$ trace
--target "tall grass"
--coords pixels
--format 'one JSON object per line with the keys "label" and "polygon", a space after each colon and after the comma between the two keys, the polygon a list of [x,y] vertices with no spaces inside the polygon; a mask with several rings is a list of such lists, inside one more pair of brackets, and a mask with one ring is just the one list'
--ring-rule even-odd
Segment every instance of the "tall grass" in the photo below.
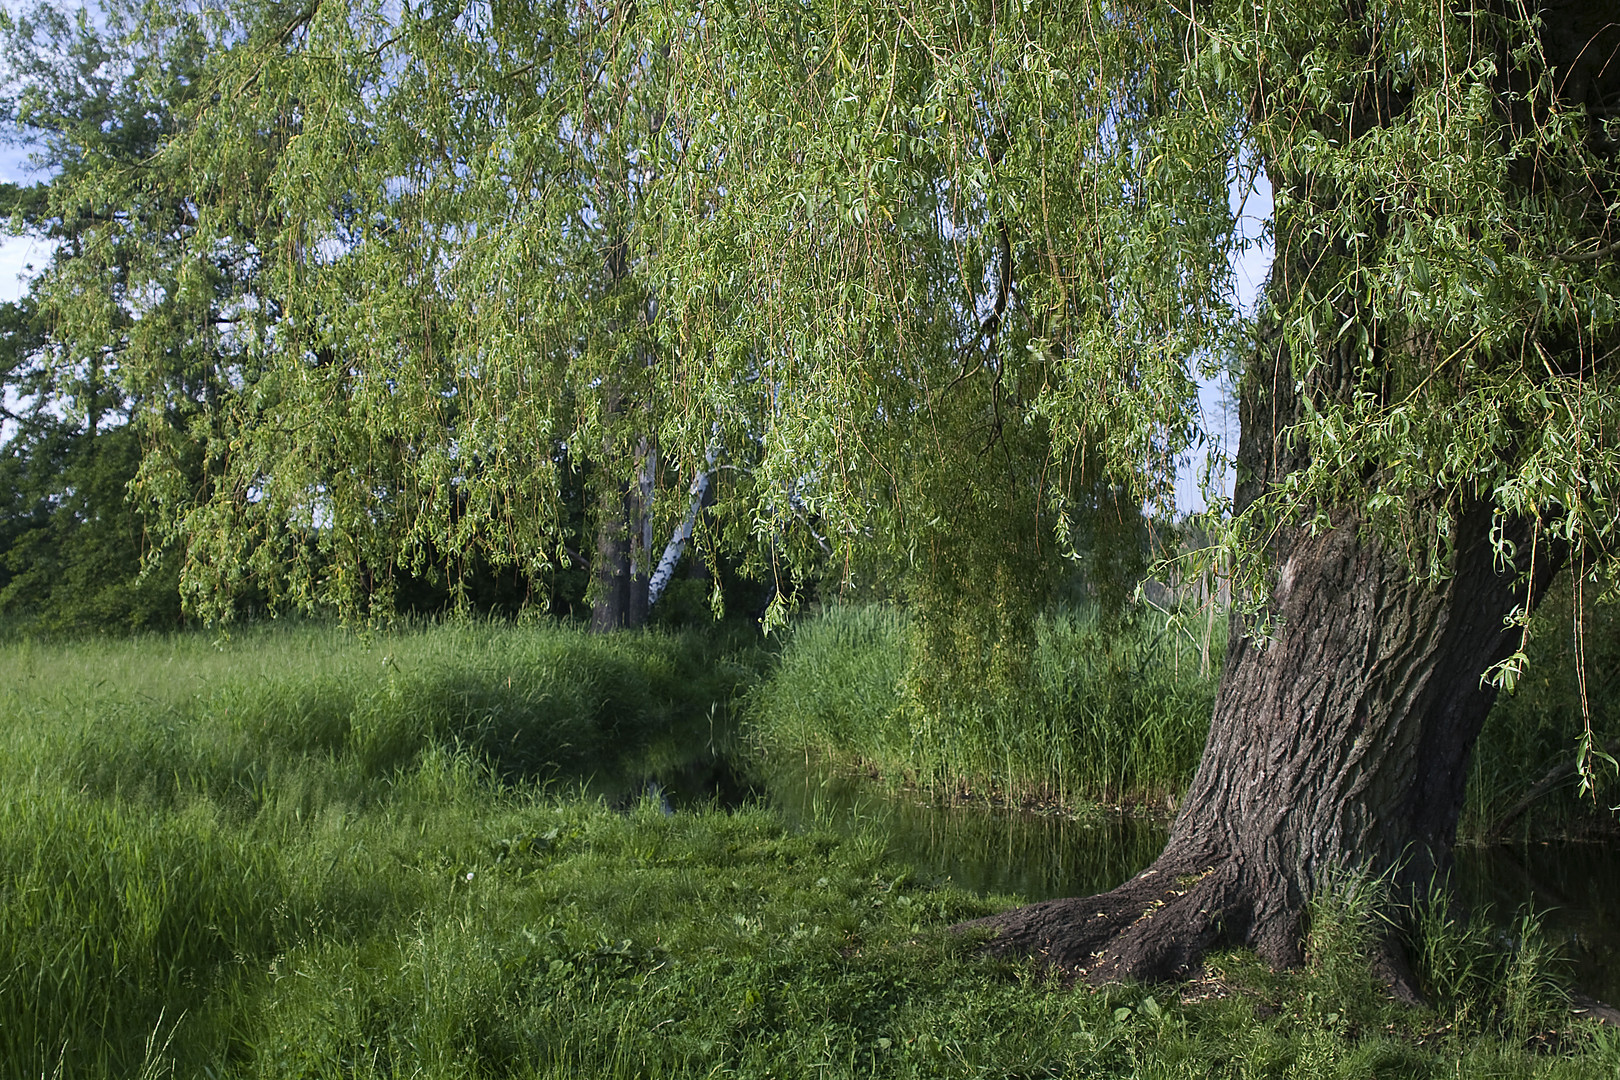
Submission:
{"label": "tall grass", "polygon": [[579,783],[596,773],[649,771],[724,732],[728,704],[755,675],[762,656],[701,637],[653,634],[602,639],[560,628],[463,625],[361,639],[335,628],[256,629],[225,642],[187,635],[48,646],[22,641],[0,651],[0,708],[9,719],[0,741],[0,1060],[11,1075],[130,1074],[178,1030],[199,1054],[231,1056],[246,1045],[246,1003],[286,958],[316,939],[361,935],[430,910],[451,869],[488,844],[480,823],[511,784]]}
{"label": "tall grass", "polygon": [[1456,1042],[1501,1040],[1511,1047],[1541,1046],[1569,1034],[1568,970],[1534,914],[1526,908],[1508,928],[1494,922],[1486,909],[1458,915],[1448,892],[1438,888],[1414,904],[1397,904],[1387,879],[1351,870],[1330,878],[1309,902],[1303,1003],[1306,1013],[1346,1035],[1400,1023],[1403,1016],[1375,977],[1373,957],[1388,943],[1404,947],[1418,991],[1433,1009],[1430,1022]]}
{"label": "tall grass", "polygon": [[1199,675],[1199,650],[1144,619],[1106,631],[1089,617],[1062,614],[1042,620],[1030,685],[1015,698],[956,708],[943,715],[920,709],[905,691],[912,633],[904,615],[891,607],[833,607],[797,627],[773,674],[754,692],[747,715],[754,738],[770,752],[815,752],[859,760],[887,776],[942,791],[981,791],[1016,801],[1036,799],[1163,805],[1181,796],[1201,755],[1213,704],[1215,677]]}
{"label": "tall grass", "polygon": [[[1200,674],[1199,644],[1176,634],[1151,614],[1107,629],[1081,613],[1043,619],[1029,684],[1016,697],[938,713],[923,710],[907,692],[912,626],[899,608],[873,605],[829,608],[797,625],[772,673],[753,693],[746,711],[753,738],[771,754],[811,753],[862,764],[892,782],[916,784],[942,794],[972,791],[1015,802],[1055,798],[1079,805],[1094,803],[1164,806],[1180,798],[1202,752],[1224,647],[1225,620],[1217,620],[1209,673]],[[1554,597],[1536,618],[1527,677],[1514,694],[1502,694],[1477,744],[1459,834],[1464,841],[1484,839],[1492,823],[1552,768],[1571,759],[1582,722],[1566,598]],[[1599,797],[1577,795],[1574,777],[1531,807],[1510,833],[1519,837],[1613,831],[1613,768],[1600,761]],[[1620,729],[1615,713],[1620,698],[1620,621],[1600,609],[1588,617],[1588,700],[1599,745]]]}
{"label": "tall grass", "polygon": [[61,645],[18,644],[0,653],[0,706],[10,718],[4,738],[13,759],[50,760],[48,774],[70,788],[173,804],[198,796],[251,813],[267,798],[289,799],[292,773],[325,772],[320,784],[345,789],[358,798],[432,748],[460,748],[506,778],[584,775],[625,766],[626,757],[681,753],[716,721],[723,730],[730,703],[767,663],[758,647],[694,634],[655,634],[602,638],[555,626],[466,625],[358,637],[335,627],[260,628],[223,642],[187,635]]}
{"label": "tall grass", "polygon": [[1568,1010],[1568,967],[1533,911],[1524,908],[1506,928],[1492,919],[1486,908],[1457,913],[1448,894],[1439,890],[1419,902],[1412,913],[1413,965],[1422,982],[1425,993],[1438,1009],[1458,1026],[1490,1026],[1511,1040],[1521,1043],[1533,1034],[1558,1028]]}
{"label": "tall grass", "polygon": [[1311,987],[1307,1000],[1324,1022],[1334,1026],[1360,1028],[1380,1021],[1389,1010],[1389,999],[1374,974],[1372,959],[1384,936],[1392,931],[1390,892],[1387,881],[1360,869],[1330,875],[1307,903],[1306,969]]}

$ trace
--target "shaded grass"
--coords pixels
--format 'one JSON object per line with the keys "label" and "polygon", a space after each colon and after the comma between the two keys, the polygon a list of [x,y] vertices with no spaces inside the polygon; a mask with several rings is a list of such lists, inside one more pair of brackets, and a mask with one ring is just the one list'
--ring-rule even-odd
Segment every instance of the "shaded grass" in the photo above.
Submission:
{"label": "shaded grass", "polygon": [[1460,916],[1453,911],[1451,897],[1438,892],[1419,903],[1413,913],[1414,967],[1422,979],[1424,992],[1441,1013],[1463,1028],[1490,1026],[1518,1044],[1557,1024],[1568,1008],[1567,966],[1534,913],[1526,908],[1505,928],[1494,921],[1486,909],[1476,909]]}
{"label": "shaded grass", "polygon": [[1305,943],[1307,998],[1329,1022],[1358,1028],[1389,1021],[1392,1007],[1373,973],[1370,958],[1381,941],[1392,935],[1406,951],[1419,992],[1433,1007],[1433,1024],[1462,1032],[1490,1032],[1519,1047],[1559,1031],[1569,1013],[1568,967],[1534,913],[1526,908],[1506,927],[1492,919],[1486,908],[1456,915],[1451,893],[1439,889],[1411,904],[1395,904],[1386,880],[1357,871],[1331,878],[1308,905],[1309,927]]}
{"label": "shaded grass", "polygon": [[1055,615],[1042,620],[1029,687],[1015,699],[933,713],[922,710],[908,696],[905,683],[912,646],[910,625],[903,613],[888,607],[833,607],[797,626],[775,670],[753,695],[747,717],[755,740],[772,751],[813,751],[863,763],[890,778],[947,793],[968,790],[995,794],[1013,803],[1051,799],[1076,803],[1122,803],[1162,807],[1181,796],[1201,756],[1214,698],[1216,675],[1200,675],[1198,650],[1143,619],[1107,631],[1084,615]]}
{"label": "shaded grass", "polygon": [[376,786],[433,748],[462,748],[503,779],[579,778],[686,755],[694,741],[726,737],[731,703],[769,661],[757,644],[691,634],[649,634],[602,639],[563,627],[467,624],[359,637],[336,627],[306,626],[253,629],[225,642],[193,634],[53,646],[18,643],[0,654],[0,706],[11,719],[5,737],[17,755],[49,761],[48,772],[66,786],[171,805],[194,795],[253,814],[267,798],[296,801],[307,779],[323,792],[341,787],[356,799],[375,796]]}

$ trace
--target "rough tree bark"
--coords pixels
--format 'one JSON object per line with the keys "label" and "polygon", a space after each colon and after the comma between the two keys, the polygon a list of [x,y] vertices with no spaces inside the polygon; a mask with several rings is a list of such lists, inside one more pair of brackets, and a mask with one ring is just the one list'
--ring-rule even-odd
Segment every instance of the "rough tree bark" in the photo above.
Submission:
{"label": "rough tree bark", "polygon": [[[1305,901],[1335,874],[1357,869],[1389,875],[1398,890],[1422,890],[1449,869],[1471,751],[1496,694],[1481,676],[1518,646],[1518,632],[1504,626],[1504,616],[1543,594],[1567,555],[1523,522],[1506,523],[1522,564],[1499,566],[1490,536],[1492,509],[1485,501],[1462,507],[1454,518],[1455,572],[1443,582],[1426,582],[1409,573],[1403,553],[1368,533],[1355,506],[1336,507],[1329,530],[1284,530],[1271,547],[1274,613],[1282,620],[1275,638],[1260,642],[1236,614],[1204,756],[1162,854],[1152,866],[1110,893],[1039,903],[964,925],[992,932],[992,952],[1033,956],[1097,982],[1123,978],[1156,980],[1189,974],[1211,947],[1248,946],[1276,967],[1301,962]],[[1284,437],[1299,414],[1301,393],[1339,394],[1354,376],[1330,354],[1302,390],[1280,341],[1272,334],[1256,348],[1241,388],[1238,511],[1304,463],[1308,449]],[[1562,69],[1564,91],[1580,102],[1612,100],[1619,69],[1611,8],[1597,0],[1566,0],[1543,12],[1549,58]],[[1284,302],[1312,263],[1299,252],[1277,258],[1267,289]],[[1372,89],[1363,124],[1385,123],[1404,106],[1396,95]],[[1383,974],[1397,992],[1413,990],[1397,946],[1389,942]],[[1279,246],[1286,251],[1289,223],[1279,222]],[[1306,221],[1292,235],[1310,234]]]}
{"label": "rough tree bark", "polygon": [[[1393,874],[1397,887],[1420,888],[1449,867],[1471,750],[1496,694],[1480,677],[1519,644],[1502,620],[1518,605],[1541,594],[1563,561],[1558,549],[1538,544],[1535,567],[1498,567],[1490,540],[1490,507],[1474,505],[1456,522],[1456,572],[1440,585],[1414,579],[1401,553],[1361,531],[1354,511],[1341,511],[1328,531],[1294,530],[1276,544],[1273,609],[1281,625],[1272,641],[1256,641],[1243,617],[1236,615],[1204,755],[1162,855],[1151,867],[1107,895],[1049,901],[968,924],[994,931],[991,951],[1035,956],[1097,982],[1126,977],[1153,980],[1187,975],[1214,946],[1249,946],[1276,967],[1300,962],[1304,901],[1336,872],[1360,868]],[[1269,362],[1253,366],[1243,391],[1240,469],[1254,477],[1238,495],[1250,501],[1279,464],[1280,435],[1291,417],[1292,374],[1280,349],[1273,348]],[[1527,531],[1518,550],[1529,555]]]}
{"label": "rough tree bark", "polygon": [[631,542],[628,524],[636,519],[634,497],[618,493],[607,493],[600,501],[593,574],[592,611],[589,627],[591,632],[598,633],[639,626],[642,622],[636,617],[638,606],[635,602],[636,584],[631,565]]}

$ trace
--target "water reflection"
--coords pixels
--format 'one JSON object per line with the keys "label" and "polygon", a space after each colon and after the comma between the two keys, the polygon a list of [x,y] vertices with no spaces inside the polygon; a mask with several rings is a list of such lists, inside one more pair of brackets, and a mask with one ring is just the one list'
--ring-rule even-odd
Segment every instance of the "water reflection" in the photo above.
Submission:
{"label": "water reflection", "polygon": [[1586,992],[1609,1003],[1620,1001],[1620,914],[1615,907],[1615,897],[1620,894],[1620,854],[1610,845],[1586,841],[1459,848],[1454,883],[1460,901],[1475,907],[1489,906],[1494,919],[1510,932],[1516,914],[1528,907],[1540,915],[1544,930],[1563,946],[1564,955],[1572,962],[1575,983]]}
{"label": "water reflection", "polygon": [[881,818],[890,836],[890,852],[926,877],[950,881],[964,889],[983,894],[1009,894],[1029,900],[1089,894],[1112,889],[1152,862],[1163,847],[1167,832],[1157,823],[1114,817],[1084,822],[1061,816],[998,811],[979,806],[941,806],[904,793],[891,793],[861,779],[811,769],[781,770],[763,781],[769,801],[793,824],[822,821],[834,824],[866,818]]}

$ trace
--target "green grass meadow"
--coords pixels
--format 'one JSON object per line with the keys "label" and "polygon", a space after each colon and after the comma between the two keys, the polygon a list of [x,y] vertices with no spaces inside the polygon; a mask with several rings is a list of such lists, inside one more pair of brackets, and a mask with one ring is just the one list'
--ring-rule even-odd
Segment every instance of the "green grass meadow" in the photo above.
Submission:
{"label": "green grass meadow", "polygon": [[[1569,1023],[1534,986],[1514,998],[1488,972],[1430,1011],[1407,1012],[1379,1000],[1358,965],[1358,909],[1322,912],[1306,971],[1274,976],[1240,953],[1216,958],[1209,978],[1187,987],[1064,987],[1027,966],[985,960],[948,926],[1018,902],[1016,895],[982,897],[927,879],[893,857],[881,818],[787,821],[769,806],[669,808],[656,797],[602,797],[693,756],[725,749],[736,718],[759,715],[786,661],[753,638],[656,633],[593,639],[570,627],[447,625],[361,635],[311,624],[246,629],[223,641],[202,635],[0,645],[0,1077],[47,1077],[1612,1077],[1620,1074],[1620,1039]],[[1087,774],[1077,762],[1070,784],[1116,783],[1112,764]],[[855,649],[845,664],[888,663]]]}

